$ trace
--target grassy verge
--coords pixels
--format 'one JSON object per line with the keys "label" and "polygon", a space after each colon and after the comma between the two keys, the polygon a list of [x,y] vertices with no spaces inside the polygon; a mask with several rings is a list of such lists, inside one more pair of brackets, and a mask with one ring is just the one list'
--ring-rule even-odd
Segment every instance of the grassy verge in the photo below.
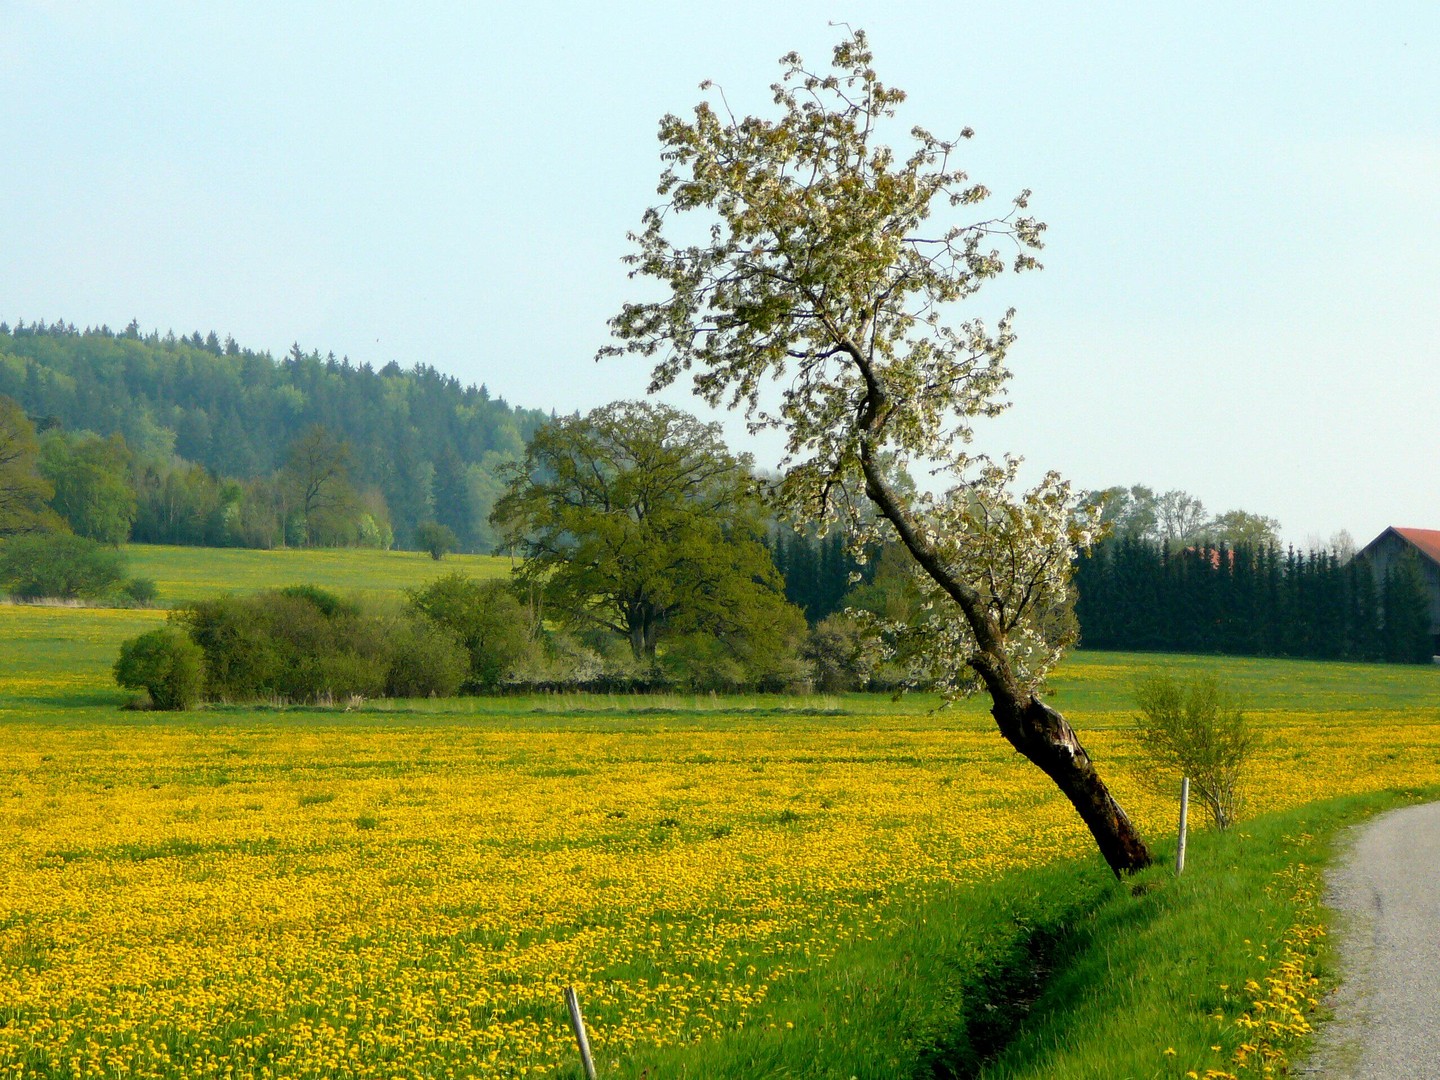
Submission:
{"label": "grassy verge", "polygon": [[1342,830],[1382,810],[1421,798],[1423,793],[1391,791],[1332,800],[1242,823],[1225,835],[1202,831],[1192,836],[1185,876],[1173,876],[1173,847],[1162,847],[1154,869],[1117,883],[1094,857],[1018,873],[934,899],[892,936],[851,945],[826,968],[794,981],[773,999],[762,1020],[703,1045],[656,1052],[639,1061],[600,1061],[603,1076],[902,1078],[975,1076],[991,1080],[1047,1080],[1173,1077],[1208,1079],[1279,1075],[1308,1042],[1320,995],[1336,977],[1325,941],[1321,875]]}

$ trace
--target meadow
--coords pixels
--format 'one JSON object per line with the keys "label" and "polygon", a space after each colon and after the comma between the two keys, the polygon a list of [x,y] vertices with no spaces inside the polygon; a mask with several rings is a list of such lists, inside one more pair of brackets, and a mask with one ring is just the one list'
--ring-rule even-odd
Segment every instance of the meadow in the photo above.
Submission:
{"label": "meadow", "polygon": [[[177,715],[128,711],[108,672],[121,640],[163,620],[164,612],[0,606],[0,1077],[462,1077],[579,1075],[560,990],[579,988],[604,1076],[749,1075],[831,1075],[910,1076],[944,1032],[877,1032],[878,955],[888,971],[928,951],[975,960],[1026,945],[1026,920],[1052,905],[1079,907],[1113,889],[1070,808],[1001,741],[978,703],[941,711],[928,697],[527,697],[374,703],[355,710],[220,708]],[[1213,670],[1244,692],[1267,737],[1250,785],[1252,818],[1294,812],[1322,800],[1440,782],[1440,673],[1432,669],[1079,652],[1055,677],[1055,695],[1141,827],[1163,847],[1175,824],[1172,801],[1151,788],[1129,734],[1129,686],[1148,668]],[[1246,984],[1273,977],[1291,923],[1259,908],[1253,940],[1232,972],[1212,959],[1188,998],[1204,1062],[1157,1031],[1132,1033],[1157,1076],[1222,1075],[1244,1067]],[[169,554],[149,552],[169,597],[298,580],[392,591],[418,579],[411,563],[377,580],[337,562],[243,559],[222,571],[213,552]],[[1197,841],[1189,880],[1224,880],[1243,840]],[[1286,850],[1305,848],[1288,824],[1267,826]],[[922,993],[940,1019],[944,987]],[[1133,913],[1139,901],[1123,890],[1110,899]]]}
{"label": "meadow", "polygon": [[135,544],[125,547],[130,576],[152,579],[157,587],[157,603],[164,607],[232,592],[243,592],[304,582],[342,593],[374,597],[399,594],[404,589],[421,587],[443,574],[458,571],[480,578],[508,576],[510,560],[496,556],[452,554],[437,561],[424,552],[355,548],[258,550],[233,548],[209,548]]}

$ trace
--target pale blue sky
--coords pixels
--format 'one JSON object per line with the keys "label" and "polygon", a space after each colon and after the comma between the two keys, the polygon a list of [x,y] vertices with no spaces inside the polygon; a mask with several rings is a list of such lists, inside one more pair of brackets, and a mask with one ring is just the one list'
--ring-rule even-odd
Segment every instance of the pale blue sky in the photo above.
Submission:
{"label": "pale blue sky", "polygon": [[1045,272],[991,287],[974,311],[1019,307],[1012,412],[983,432],[986,448],[1015,450],[1087,487],[1138,482],[1190,490],[1215,511],[1239,507],[1279,517],[1294,541],[1348,527],[1362,542],[1388,524],[1440,527],[1437,439],[1440,357],[1440,5],[1429,3],[1129,5],[992,3],[462,4],[97,4],[0,1],[0,317],[227,332],[248,345],[283,351],[293,342],[371,362],[431,363],[520,404],[567,411],[642,392],[646,372],[635,363],[591,361],[628,286],[619,259],[659,174],[654,129],[663,112],[689,110],[703,77],[722,83],[737,109],[763,109],[779,55],[793,48],[822,63],[843,20],[868,29],[882,78],[911,93],[902,119],[942,132],[974,127],[967,167],[999,194],[1034,188],[1033,210],[1050,225]]}

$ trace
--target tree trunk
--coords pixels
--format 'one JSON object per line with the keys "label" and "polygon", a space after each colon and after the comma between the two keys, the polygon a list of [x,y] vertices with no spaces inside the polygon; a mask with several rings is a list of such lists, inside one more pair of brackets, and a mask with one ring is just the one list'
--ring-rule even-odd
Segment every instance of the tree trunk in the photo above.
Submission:
{"label": "tree trunk", "polygon": [[1019,752],[1048,775],[1071,802],[1091,832],[1104,859],[1118,878],[1150,866],[1151,854],[1123,809],[1110,793],[1070,725],[1059,712],[1032,696],[1024,699],[1006,693],[996,693],[992,687],[992,713],[1002,734]]}
{"label": "tree trunk", "polygon": [[632,605],[626,612],[626,623],[630,645],[635,661],[654,663],[657,649],[660,620],[653,607],[643,603]]}

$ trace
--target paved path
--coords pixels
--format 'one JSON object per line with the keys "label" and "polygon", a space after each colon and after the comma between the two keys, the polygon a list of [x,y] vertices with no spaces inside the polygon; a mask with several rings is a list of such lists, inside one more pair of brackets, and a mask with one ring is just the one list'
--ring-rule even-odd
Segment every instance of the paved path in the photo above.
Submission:
{"label": "paved path", "polygon": [[1362,828],[1350,853],[1330,876],[1327,900],[1342,913],[1339,953],[1343,982],[1334,999],[1335,1019],[1321,1029],[1316,1054],[1294,1074],[1328,1080],[1440,1080],[1440,802],[1391,811]]}

